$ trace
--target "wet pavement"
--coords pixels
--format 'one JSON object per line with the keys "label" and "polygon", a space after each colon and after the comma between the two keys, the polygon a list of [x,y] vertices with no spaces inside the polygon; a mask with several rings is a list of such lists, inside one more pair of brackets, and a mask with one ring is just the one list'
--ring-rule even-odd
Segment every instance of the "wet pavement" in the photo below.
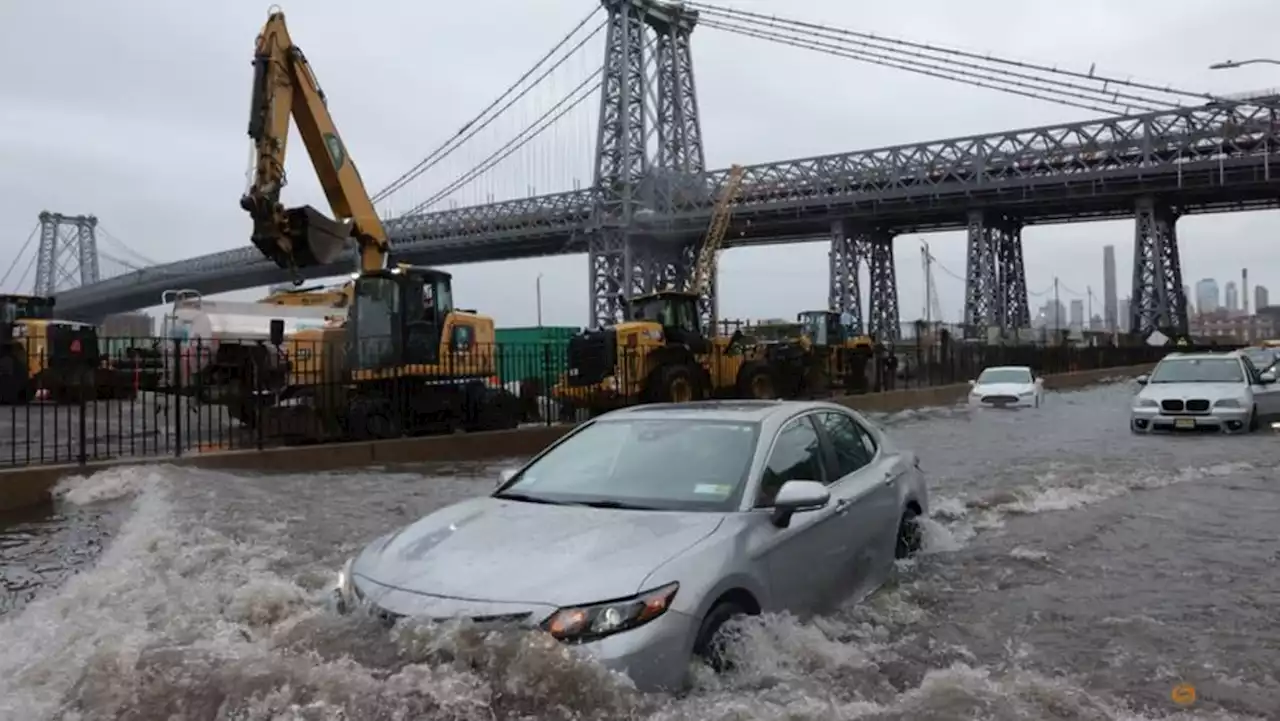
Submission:
{"label": "wet pavement", "polygon": [[895,581],[867,601],[804,623],[785,617],[750,622],[734,673],[719,678],[700,673],[696,689],[681,698],[631,693],[625,682],[537,637],[409,627],[388,632],[366,621],[331,616],[318,601],[340,563],[366,541],[443,504],[489,490],[504,463],[299,476],[243,477],[179,468],[115,469],[68,487],[53,516],[0,530],[0,575],[7,597],[0,610],[0,719],[543,719],[574,718],[697,719],[1052,720],[1280,718],[1280,548],[1274,528],[1280,507],[1279,436],[1269,433],[1240,438],[1134,437],[1126,430],[1129,385],[1050,395],[1044,407],[1015,412],[917,411],[882,419],[899,440],[920,452],[931,482],[934,512],[926,528],[927,554],[900,567]]}

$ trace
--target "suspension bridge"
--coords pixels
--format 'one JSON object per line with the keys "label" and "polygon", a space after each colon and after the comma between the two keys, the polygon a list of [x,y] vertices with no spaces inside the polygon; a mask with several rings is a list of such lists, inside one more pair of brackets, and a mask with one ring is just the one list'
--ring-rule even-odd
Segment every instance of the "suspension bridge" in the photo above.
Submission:
{"label": "suspension bridge", "polygon": [[[748,166],[725,247],[827,240],[830,244],[829,303],[871,333],[893,338],[900,327],[892,241],[899,234],[927,230],[966,229],[965,323],[972,327],[1024,328],[1030,321],[1020,230],[1027,225],[1133,217],[1134,235],[1129,328],[1186,331],[1187,315],[1175,226],[1180,215],[1275,207],[1280,194],[1271,161],[1280,138],[1280,97],[1220,98],[1211,94],[1062,69],[694,2],[671,4],[650,0],[602,0],[597,7],[459,132],[373,197],[383,207],[427,172],[463,168],[436,192],[386,221],[396,261],[440,265],[580,253],[589,255],[591,322],[602,325],[619,319],[627,297],[662,287],[685,287],[714,201],[728,169],[707,169],[691,50],[693,30],[700,27],[1090,111],[1095,120]],[[249,246],[163,265],[121,261],[130,269],[110,278],[86,272],[85,244],[61,244],[78,252],[70,263],[51,258],[49,268],[80,267],[79,281],[57,289],[59,313],[84,320],[154,304],[163,290],[178,287],[218,293],[285,281],[288,277]],[[477,150],[498,119],[521,116],[522,129]],[[309,278],[343,275],[351,268],[353,256],[310,272]],[[571,163],[584,133],[596,136],[589,158]],[[868,308],[862,309],[859,268],[869,268]],[[563,191],[537,195],[532,178]],[[579,107],[595,116],[587,131]],[[572,89],[538,94],[549,85]],[[533,113],[527,102],[543,97]],[[567,80],[576,64],[581,76]]]}

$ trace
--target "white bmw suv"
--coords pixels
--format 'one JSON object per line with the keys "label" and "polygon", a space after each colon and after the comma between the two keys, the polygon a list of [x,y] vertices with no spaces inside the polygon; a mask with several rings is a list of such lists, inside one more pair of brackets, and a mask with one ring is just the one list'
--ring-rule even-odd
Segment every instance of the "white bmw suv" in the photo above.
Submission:
{"label": "white bmw suv", "polygon": [[1130,429],[1137,434],[1156,431],[1249,432],[1280,415],[1280,391],[1273,372],[1259,372],[1244,354],[1233,352],[1224,354],[1202,353],[1191,354],[1173,353],[1161,360],[1149,376],[1139,376],[1136,380],[1143,387],[1133,399]]}

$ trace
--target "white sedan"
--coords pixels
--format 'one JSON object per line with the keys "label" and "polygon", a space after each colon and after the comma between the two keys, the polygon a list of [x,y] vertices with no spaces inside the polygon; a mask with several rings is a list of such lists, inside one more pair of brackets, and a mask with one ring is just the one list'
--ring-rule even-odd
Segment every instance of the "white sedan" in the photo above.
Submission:
{"label": "white sedan", "polygon": [[982,372],[976,380],[970,381],[971,388],[968,400],[970,406],[1007,408],[1020,407],[1039,407],[1043,399],[1043,379],[1035,376],[1028,366],[1002,366],[988,368]]}

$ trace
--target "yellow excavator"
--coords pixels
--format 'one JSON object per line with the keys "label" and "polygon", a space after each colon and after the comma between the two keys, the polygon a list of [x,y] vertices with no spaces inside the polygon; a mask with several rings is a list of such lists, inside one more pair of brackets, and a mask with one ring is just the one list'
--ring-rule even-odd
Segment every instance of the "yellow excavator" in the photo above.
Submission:
{"label": "yellow excavator", "polygon": [[[390,438],[412,433],[513,428],[519,419],[518,400],[497,385],[494,358],[494,323],[490,317],[455,308],[449,272],[403,264],[388,265],[390,243],[359,173],[331,118],[325,97],[304,54],[291,40],[283,13],[271,12],[257,40],[248,132],[255,149],[254,179],[240,203],[253,219],[252,243],[268,258],[298,279],[300,272],[337,261],[354,239],[359,269],[353,274],[345,322],[299,332],[285,341],[282,324],[272,324],[272,343],[282,348],[295,380],[292,387],[324,421],[333,421],[346,438]],[[332,211],[333,219],[310,206],[286,208],[281,202],[290,117],[294,120]]]}
{"label": "yellow excavator", "polygon": [[47,391],[51,400],[58,402],[93,400],[98,391],[114,391],[114,384],[103,381],[98,332],[94,326],[77,322],[54,320],[55,299],[51,297],[5,294],[0,296],[0,405],[23,405],[34,399],[40,391]]}
{"label": "yellow excavator", "polygon": [[262,298],[257,302],[296,307],[328,307],[338,309],[344,309],[350,305],[354,283],[348,282],[338,286],[315,286],[290,289],[279,289]]}
{"label": "yellow excavator", "polygon": [[705,335],[700,323],[699,298],[707,293],[715,276],[717,254],[728,231],[733,203],[741,189],[745,168],[732,166],[712,211],[709,228],[697,258],[690,290],[664,290],[629,299],[626,321],[611,327],[587,330],[570,339],[567,354],[567,372],[553,390],[553,396],[560,404],[562,417],[581,407],[594,412],[637,402],[683,402],[706,397],[773,397],[773,374],[766,361],[754,355],[755,349],[740,332],[729,337]]}

